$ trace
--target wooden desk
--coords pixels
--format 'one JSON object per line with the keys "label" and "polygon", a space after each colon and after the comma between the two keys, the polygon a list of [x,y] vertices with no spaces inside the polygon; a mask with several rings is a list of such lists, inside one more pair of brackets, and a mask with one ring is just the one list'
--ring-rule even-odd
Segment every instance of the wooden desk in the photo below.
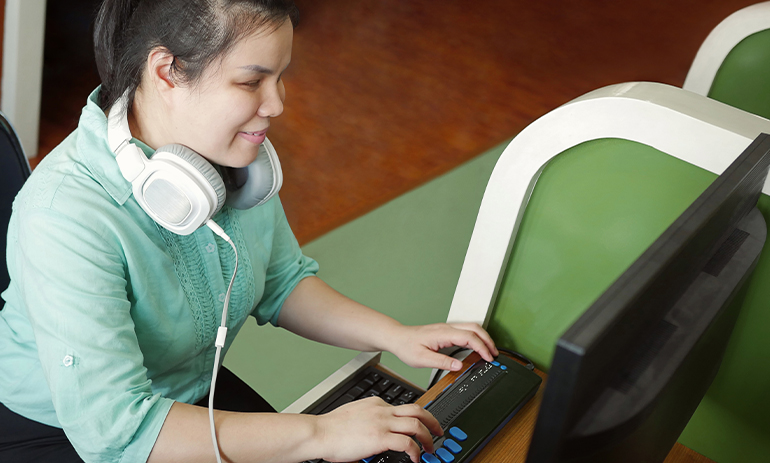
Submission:
{"label": "wooden desk", "polygon": [[[536,369],[537,374],[542,377],[544,381],[533,399],[523,407],[474,459],[473,463],[524,463],[545,387],[547,375]],[[677,442],[664,463],[714,463],[713,461],[682,445]],[[460,372],[455,372],[447,375],[416,402],[423,406],[435,398],[445,387],[459,376]],[[481,358],[474,352],[463,362],[466,367],[471,365]]]}

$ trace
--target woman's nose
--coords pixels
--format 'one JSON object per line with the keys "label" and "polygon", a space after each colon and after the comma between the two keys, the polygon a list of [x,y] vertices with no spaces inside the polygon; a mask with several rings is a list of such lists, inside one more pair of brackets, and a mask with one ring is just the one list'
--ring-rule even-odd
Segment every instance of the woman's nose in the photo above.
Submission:
{"label": "woman's nose", "polygon": [[266,93],[265,98],[258,109],[258,115],[261,117],[278,117],[283,111],[283,101],[285,97],[284,94],[282,81],[280,83]]}

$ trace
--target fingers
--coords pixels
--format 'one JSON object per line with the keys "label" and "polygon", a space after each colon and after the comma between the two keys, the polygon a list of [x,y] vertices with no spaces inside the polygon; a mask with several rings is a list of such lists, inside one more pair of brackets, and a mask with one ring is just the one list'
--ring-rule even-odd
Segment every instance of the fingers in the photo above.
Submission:
{"label": "fingers", "polygon": [[[443,435],[443,431],[435,417],[418,405],[408,404],[390,408],[393,418],[388,425],[390,433],[388,446],[391,450],[407,452],[415,463],[419,461],[421,450],[417,443],[418,441],[424,450],[430,453],[435,452],[432,434]],[[416,440],[412,439],[412,435]]]}
{"label": "fingers", "polygon": [[397,406],[391,406],[377,396],[348,403],[324,415],[319,415],[321,445],[328,447],[323,452],[323,458],[328,461],[353,461],[365,456],[375,455],[389,449],[408,453],[413,461],[418,462],[421,454],[420,443],[427,452],[434,452],[433,440],[431,431],[438,435],[444,435],[438,421],[428,412],[418,405],[412,404]]}
{"label": "fingers", "polygon": [[387,442],[387,445],[389,449],[396,451],[404,452],[408,454],[414,463],[418,463],[420,459],[420,449],[417,443],[408,436],[401,434],[391,434]]}
{"label": "fingers", "polygon": [[430,367],[448,371],[459,371],[462,367],[462,363],[460,360],[454,359],[444,354],[428,350],[424,354],[424,361],[425,365]]}
{"label": "fingers", "polygon": [[394,338],[394,342],[389,349],[407,364],[413,367],[423,367],[438,368],[451,371],[459,371],[462,367],[462,362],[436,352],[440,349],[452,346],[457,346],[472,349],[477,352],[484,360],[492,362],[499,352],[490,336],[482,327],[475,323],[438,323],[434,324],[412,327],[403,326],[401,331],[402,335]]}
{"label": "fingers", "polygon": [[478,353],[485,360],[490,362],[494,360],[494,356],[492,352],[496,352],[493,342],[491,349],[480,337],[475,330],[463,329],[456,329],[453,334],[451,341],[454,345],[471,348]]}
{"label": "fingers", "polygon": [[393,439],[391,449],[394,450],[407,452],[414,462],[418,462],[420,455],[420,449],[412,438],[407,436],[414,436],[426,452],[431,453],[435,451],[432,435],[443,436],[443,431],[435,417],[418,405],[412,404],[393,407],[393,413],[396,418],[391,426],[391,432],[403,435],[397,436]]}
{"label": "fingers", "polygon": [[464,330],[471,331],[483,342],[489,351],[493,356],[498,356],[499,352],[497,349],[495,344],[488,332],[476,323],[450,323],[450,326],[460,329]]}
{"label": "fingers", "polygon": [[433,452],[433,440],[431,434],[425,426],[419,419],[412,417],[395,417],[390,425],[390,429],[392,433],[408,436],[413,436],[422,446],[425,450],[431,453]]}
{"label": "fingers", "polygon": [[395,416],[409,416],[417,418],[433,435],[442,436],[443,432],[437,419],[429,412],[419,405],[412,404],[398,406],[393,408],[393,412]]}

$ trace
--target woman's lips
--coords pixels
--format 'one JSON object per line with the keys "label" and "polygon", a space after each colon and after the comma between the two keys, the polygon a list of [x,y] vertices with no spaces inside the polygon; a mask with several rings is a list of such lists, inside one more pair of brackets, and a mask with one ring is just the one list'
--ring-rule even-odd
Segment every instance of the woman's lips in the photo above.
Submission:
{"label": "woman's lips", "polygon": [[239,132],[238,135],[251,143],[259,145],[263,143],[266,137],[267,129],[257,132]]}

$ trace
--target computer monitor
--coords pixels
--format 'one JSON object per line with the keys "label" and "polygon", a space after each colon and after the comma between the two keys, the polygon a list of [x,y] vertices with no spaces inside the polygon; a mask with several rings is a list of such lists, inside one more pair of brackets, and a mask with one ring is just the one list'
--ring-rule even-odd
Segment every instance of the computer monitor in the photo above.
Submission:
{"label": "computer monitor", "polygon": [[625,462],[663,462],[703,397],[717,372],[740,307],[744,285],[756,264],[766,238],[766,224],[756,205],[770,167],[770,136],[762,133],[651,246],[622,274],[562,336],[558,341],[527,459],[528,463]]}

